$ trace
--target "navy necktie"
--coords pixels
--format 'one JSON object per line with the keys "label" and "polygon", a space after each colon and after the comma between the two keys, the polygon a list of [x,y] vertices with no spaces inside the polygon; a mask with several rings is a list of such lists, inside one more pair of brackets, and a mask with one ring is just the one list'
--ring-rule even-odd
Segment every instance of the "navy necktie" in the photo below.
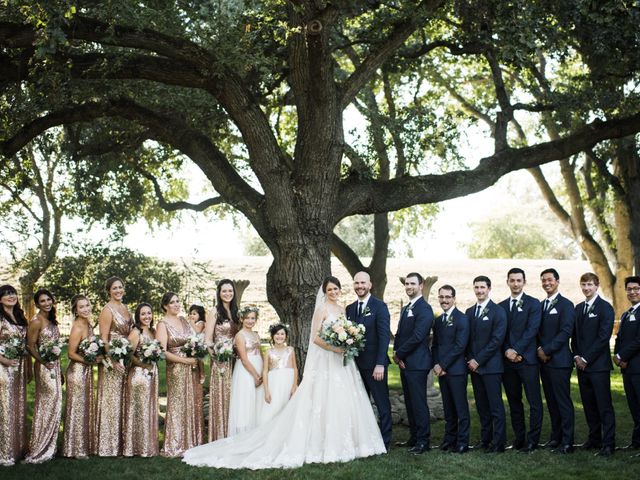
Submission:
{"label": "navy necktie", "polygon": [[513,300],[512,298],[512,302],[510,311],[513,313],[516,309],[516,307],[517,299],[514,298]]}
{"label": "navy necktie", "polygon": [[477,305],[476,309],[475,318],[479,318],[480,316],[481,310],[481,306],[479,305]]}
{"label": "navy necktie", "polygon": [[357,315],[360,316],[362,315],[362,309],[363,303],[364,302],[360,301],[358,303],[358,310]]}

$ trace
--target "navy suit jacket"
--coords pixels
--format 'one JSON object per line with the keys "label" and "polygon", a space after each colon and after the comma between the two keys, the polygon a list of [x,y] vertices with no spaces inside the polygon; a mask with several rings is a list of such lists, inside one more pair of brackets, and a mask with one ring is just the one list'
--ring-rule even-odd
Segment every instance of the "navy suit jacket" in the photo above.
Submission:
{"label": "navy suit jacket", "polygon": [[542,313],[542,319],[538,336],[538,346],[542,348],[545,354],[552,358],[543,365],[553,368],[573,368],[573,357],[571,354],[569,346],[569,340],[572,334],[575,320],[575,313],[573,303],[559,294],[556,296],[557,302],[545,312]]}
{"label": "navy suit jacket", "polygon": [[622,316],[615,342],[614,353],[618,355],[622,361],[629,363],[627,368],[620,371],[626,374],[640,374],[640,307],[636,307],[635,312],[635,319],[633,322],[628,312],[625,312]]}
{"label": "navy suit jacket", "polygon": [[573,356],[582,356],[588,364],[584,372],[596,372],[609,371],[613,369],[610,351],[610,340],[613,330],[615,315],[613,307],[598,295],[585,316],[584,309],[585,302],[579,303],[575,308],[575,321],[571,344]]}
{"label": "navy suit jacket", "polygon": [[466,374],[468,370],[465,359],[465,351],[468,343],[470,332],[469,320],[465,314],[455,307],[445,322],[442,315],[434,321],[433,331],[434,335],[432,348],[434,365],[438,363],[448,375],[459,375]]}
{"label": "navy suit jacket", "polygon": [[425,301],[423,297],[419,297],[414,304],[411,309],[403,308],[394,342],[394,352],[397,357],[404,362],[406,370],[430,370],[432,367],[432,359],[429,347],[429,337],[434,318],[433,311],[430,305]]}
{"label": "navy suit jacket", "polygon": [[[524,293],[521,298],[522,303],[521,307],[516,307],[511,313],[511,296],[504,300],[499,304],[507,314],[507,331],[503,347],[503,353],[510,349],[514,350],[523,357],[522,363],[529,365],[537,365],[538,361],[536,354],[537,344],[537,337],[541,319],[541,304],[537,299]],[[517,366],[521,362],[515,363],[505,360],[505,366]]]}
{"label": "navy suit jacket", "polygon": [[466,314],[469,318],[470,322],[470,337],[467,350],[467,356],[468,360],[475,359],[479,366],[475,373],[482,374],[494,374],[503,373],[504,368],[503,363],[503,354],[502,349],[507,327],[507,319],[505,310],[490,299],[485,308],[486,313],[479,318],[475,318],[475,305],[466,310]]}
{"label": "navy suit jacket", "polygon": [[357,301],[347,306],[346,311],[346,315],[349,320],[365,325],[365,348],[355,359],[359,369],[367,370],[372,369],[377,365],[387,366],[389,362],[387,351],[390,341],[390,315],[387,305],[382,301],[372,296],[371,295],[364,309],[364,315],[358,317],[358,303]]}

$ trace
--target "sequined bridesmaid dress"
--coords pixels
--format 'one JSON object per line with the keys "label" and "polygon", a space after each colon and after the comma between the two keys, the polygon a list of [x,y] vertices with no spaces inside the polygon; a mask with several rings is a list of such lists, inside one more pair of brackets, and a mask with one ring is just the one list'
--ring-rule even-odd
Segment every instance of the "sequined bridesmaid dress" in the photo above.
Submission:
{"label": "sequined bridesmaid dress", "polygon": [[[8,367],[0,364],[0,466],[11,466],[24,455],[27,446],[26,435],[26,365],[27,357],[23,357],[18,366]],[[6,319],[1,319],[0,324],[0,344],[6,341],[8,337],[17,334],[21,335],[26,343],[26,328],[9,323]]]}
{"label": "sequined bridesmaid dress", "polygon": [[[126,372],[121,373],[115,367],[110,370],[100,364],[99,370],[96,407],[95,448],[95,454],[105,457],[122,455],[122,430],[124,410],[124,391],[126,379]],[[128,338],[132,325],[131,318],[127,319],[107,305],[113,316],[109,337],[109,341],[118,338]]]}
{"label": "sequined bridesmaid dress", "polygon": [[[125,391],[126,392],[123,440],[123,455],[147,457],[157,456],[159,452],[158,435],[158,371],[155,364],[152,370],[133,365],[128,374]],[[141,333],[135,356],[141,356],[143,342],[154,339]]]}
{"label": "sequined bridesmaid dress", "polygon": [[[195,446],[200,445],[203,441],[203,399],[202,388],[199,381],[199,371],[190,365],[166,361],[167,409],[165,423],[165,440],[161,455],[169,457],[178,457],[186,450]],[[189,337],[195,334],[190,324],[184,319],[180,318],[181,328],[175,328],[167,322],[161,321],[165,324],[168,334],[167,351],[182,357],[186,355],[180,349],[187,341]]]}
{"label": "sequined bridesmaid dress", "polygon": [[[231,390],[231,384],[233,365],[233,360],[222,362],[218,362],[213,356],[211,362],[209,389],[209,406],[208,427],[209,441],[214,441],[228,436],[228,426],[229,406]],[[225,321],[214,326],[213,344],[223,341],[229,341],[231,344],[236,333],[236,330],[231,321]]]}
{"label": "sequined bridesmaid dress", "polygon": [[[35,464],[51,460],[55,455],[57,448],[57,440],[61,421],[62,403],[62,390],[60,361],[56,360],[51,370],[39,362],[35,362],[34,368],[35,372],[35,400],[31,436],[29,444],[29,453],[24,461]],[[58,326],[50,323],[40,331],[37,343],[38,348],[43,344],[51,341],[58,340],[60,336]]]}
{"label": "sequined bridesmaid dress", "polygon": [[[85,458],[95,451],[94,438],[95,415],[93,370],[93,366],[71,360],[66,371],[66,400],[64,426],[62,456],[74,458]],[[88,338],[94,335],[90,332]]]}

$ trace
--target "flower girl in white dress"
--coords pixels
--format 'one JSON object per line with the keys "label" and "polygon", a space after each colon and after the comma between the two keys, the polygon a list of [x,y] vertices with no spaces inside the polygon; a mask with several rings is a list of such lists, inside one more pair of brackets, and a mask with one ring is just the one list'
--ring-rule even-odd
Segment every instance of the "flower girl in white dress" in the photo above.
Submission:
{"label": "flower girl in white dress", "polygon": [[242,328],[236,335],[234,339],[234,345],[238,355],[233,372],[231,387],[229,414],[229,437],[254,429],[257,425],[264,399],[262,389],[262,376],[263,364],[260,346],[261,342],[258,333],[253,331],[258,317],[258,307],[247,307],[240,312]]}
{"label": "flower girl in white dress", "polygon": [[294,348],[287,346],[288,334],[288,328],[283,324],[275,324],[270,327],[270,333],[272,346],[264,353],[263,364],[263,375],[264,403],[262,407],[262,412],[259,424],[267,422],[280,412],[295,392],[298,384],[298,372]]}

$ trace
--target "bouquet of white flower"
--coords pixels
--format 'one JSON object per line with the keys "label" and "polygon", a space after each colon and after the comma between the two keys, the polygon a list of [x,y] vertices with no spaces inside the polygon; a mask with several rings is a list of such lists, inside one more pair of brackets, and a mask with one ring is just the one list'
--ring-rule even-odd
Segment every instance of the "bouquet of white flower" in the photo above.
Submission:
{"label": "bouquet of white flower", "polygon": [[16,360],[26,355],[26,340],[22,335],[18,334],[13,334],[6,337],[0,344],[0,355],[2,355],[6,358],[10,360]]}
{"label": "bouquet of white flower", "polygon": [[[157,364],[161,360],[165,359],[166,356],[161,344],[158,340],[149,340],[145,339],[140,345],[138,352],[137,358],[143,363],[153,365]],[[145,370],[150,378],[152,376],[152,372]]]}
{"label": "bouquet of white flower", "polygon": [[235,357],[233,345],[232,341],[228,339],[224,339],[219,341],[215,343],[213,348],[214,352],[215,358],[218,362],[226,362],[231,360]]}
{"label": "bouquet of white flower", "polygon": [[324,324],[319,333],[320,338],[328,344],[345,350],[343,363],[346,367],[347,360],[352,359],[357,356],[364,348],[365,341],[364,337],[365,331],[365,326],[348,320],[341,314],[335,321]]}
{"label": "bouquet of white flower", "polygon": [[[38,352],[43,363],[48,363],[56,361],[61,357],[63,347],[67,344],[65,340],[61,338],[40,344],[38,348]],[[52,379],[55,378],[55,373],[51,372],[50,376]]]}
{"label": "bouquet of white flower", "polygon": [[181,351],[186,354],[187,357],[200,359],[205,358],[208,352],[207,346],[204,340],[204,336],[200,334],[201,335],[194,335],[190,336],[185,344],[181,347]]}
{"label": "bouquet of white flower", "polygon": [[129,359],[132,349],[130,342],[125,338],[113,338],[109,343],[108,358],[105,364],[110,371],[113,368],[112,361],[113,360],[119,363],[124,367],[128,363]]}
{"label": "bouquet of white flower", "polygon": [[105,353],[105,347],[104,343],[100,337],[94,335],[84,339],[79,343],[78,347],[78,351],[83,357],[86,362],[91,363],[95,362],[97,357]]}

